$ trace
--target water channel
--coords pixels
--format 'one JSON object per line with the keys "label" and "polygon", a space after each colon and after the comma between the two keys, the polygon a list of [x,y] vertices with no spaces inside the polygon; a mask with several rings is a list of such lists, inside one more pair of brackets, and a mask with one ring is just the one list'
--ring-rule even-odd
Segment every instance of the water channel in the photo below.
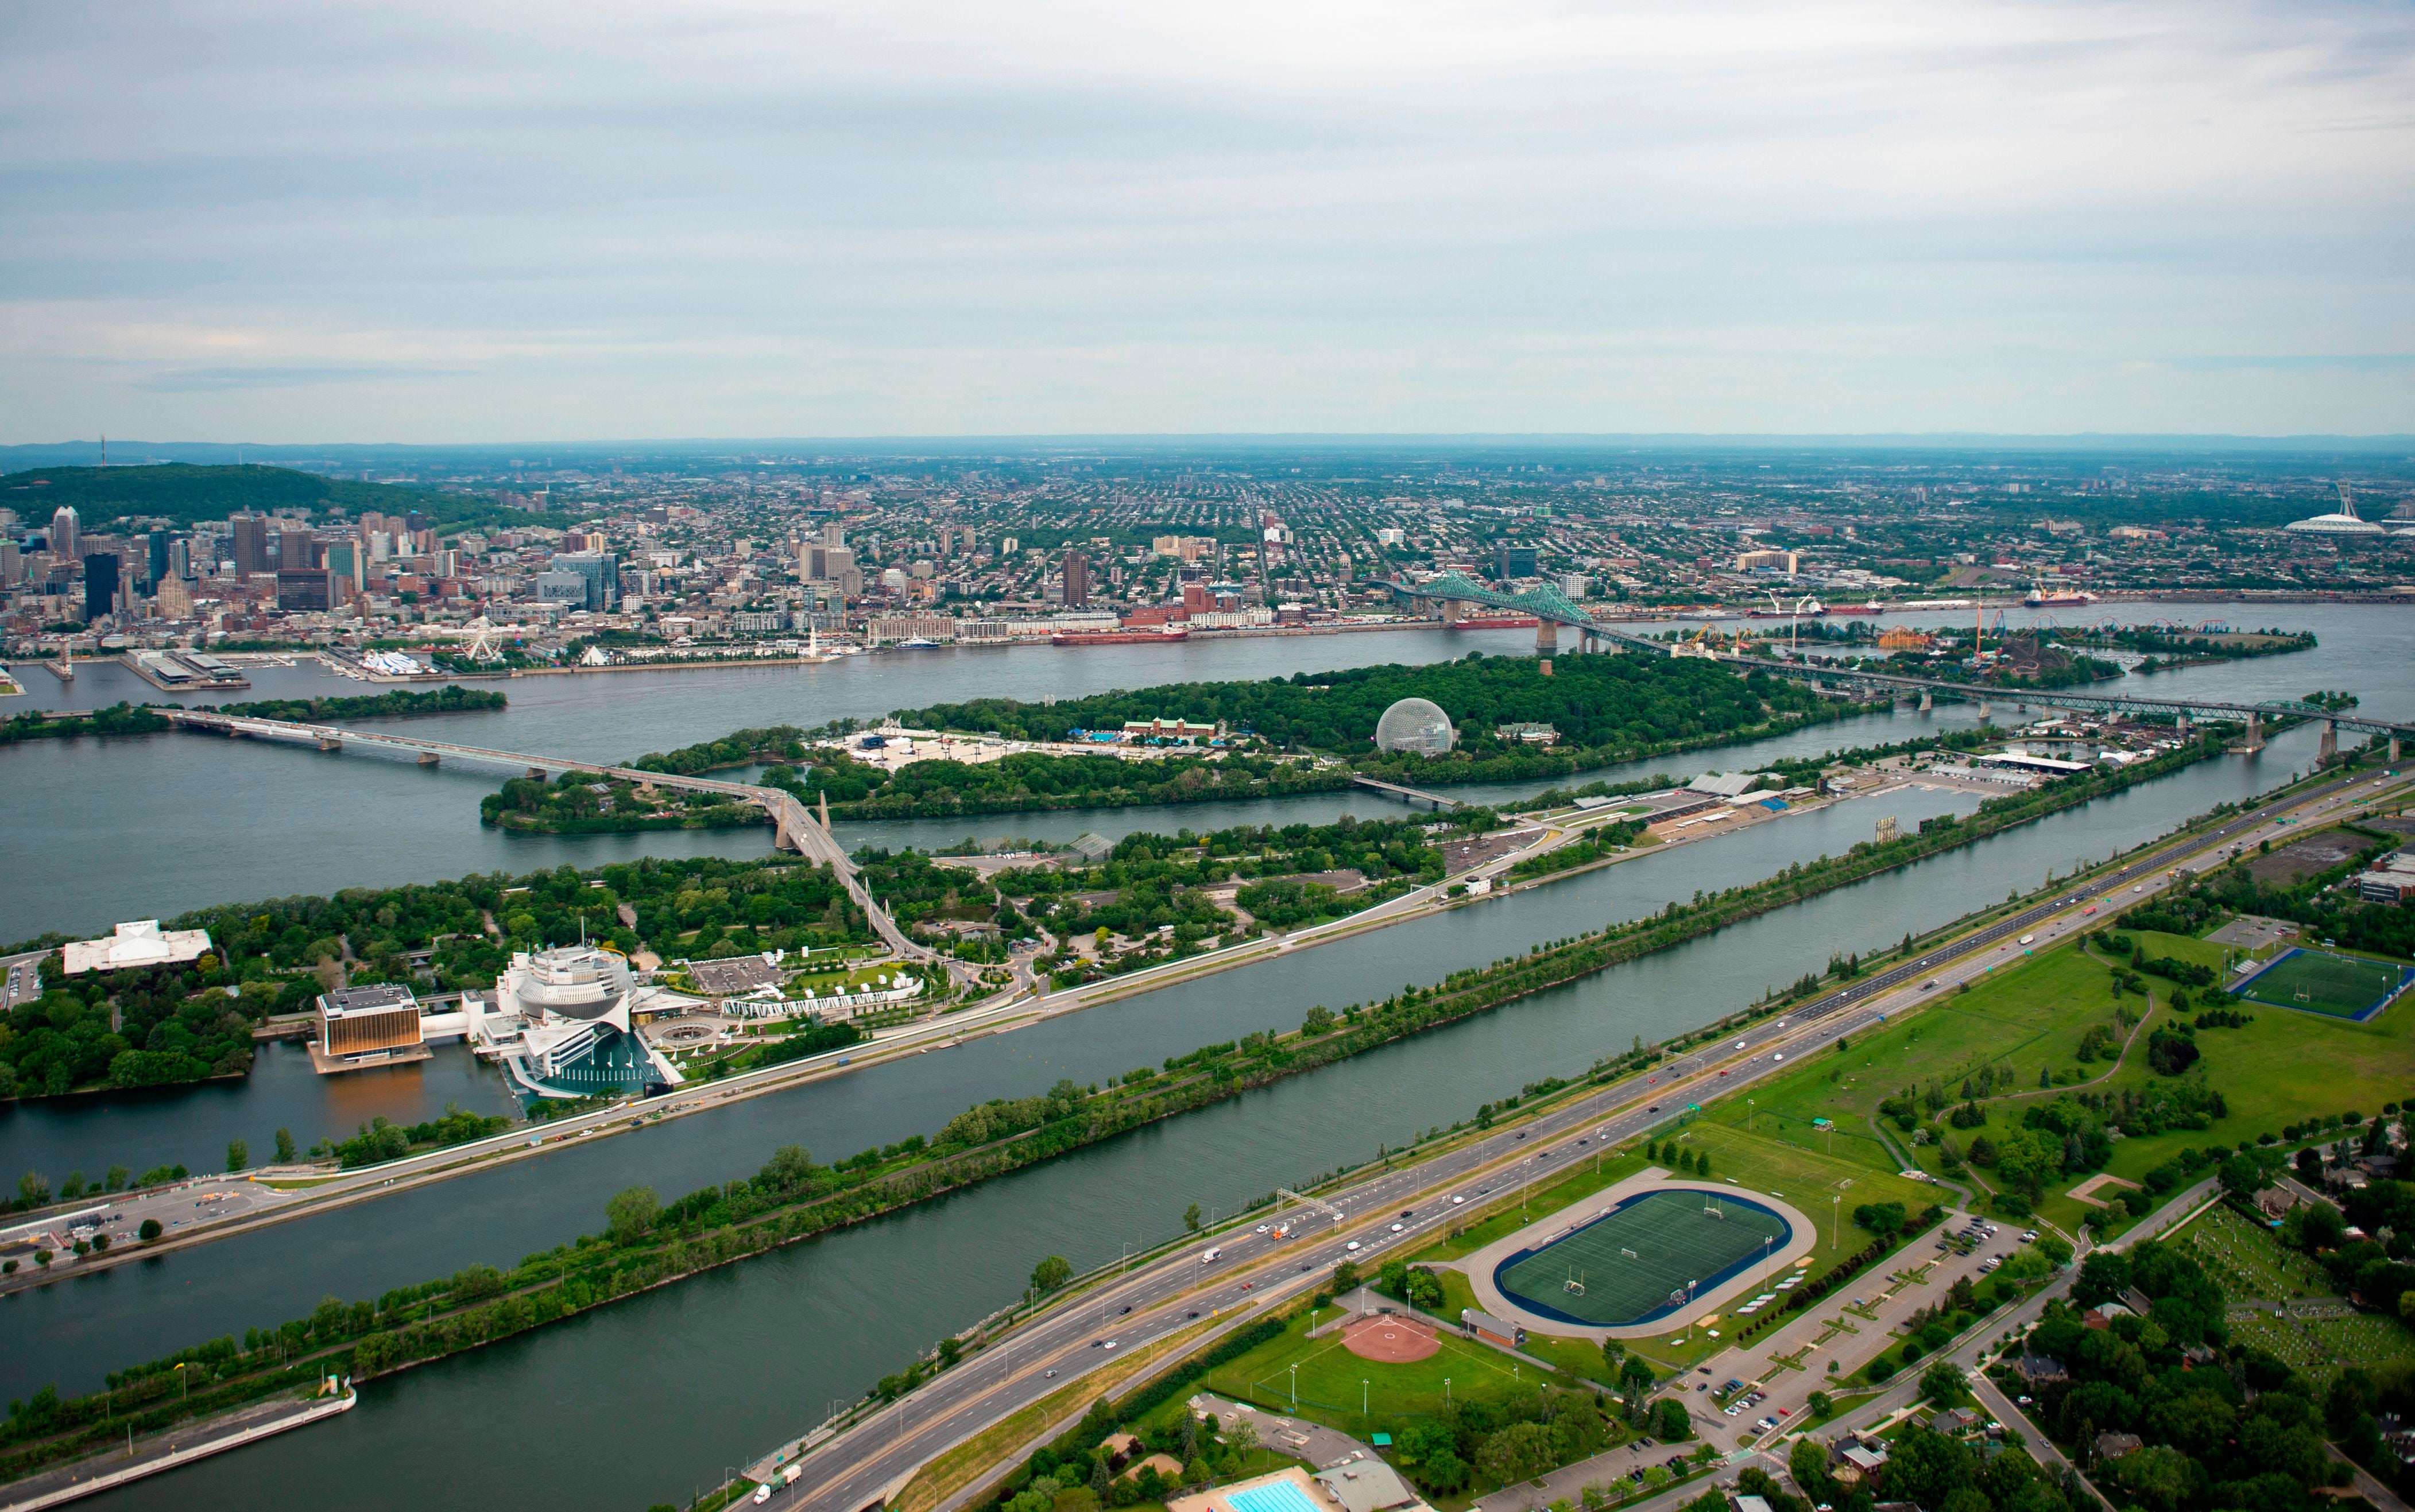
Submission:
{"label": "water channel", "polygon": [[[1454,1026],[948,1200],[373,1386],[349,1417],[116,1495],[128,1506],[170,1495],[208,1507],[333,1491],[374,1508],[458,1501],[465,1478],[488,1495],[627,1506],[677,1499],[896,1366],[910,1350],[1012,1296],[1033,1260],[1053,1250],[1088,1265],[1170,1231],[1187,1202],[1222,1207],[1452,1118],[1536,1077],[1717,1016],[1839,950],[1874,948],[2164,829],[2217,801],[2245,797],[2305,765],[2315,736],[2302,730],[2255,760],[2220,761]],[[1916,789],[1794,818],[1269,966],[1245,970],[464,1181],[0,1301],[10,1348],[0,1355],[0,1395],[51,1381],[80,1390],[112,1365],[304,1311],[323,1294],[360,1296],[478,1260],[504,1262],[596,1223],[605,1196],[640,1181],[670,1193],[754,1166],[773,1145],[796,1140],[825,1159],[934,1127],[971,1100],[1097,1077],[1252,1028],[1292,1024],[1314,1001],[1337,1005],[1768,872],[1863,838],[1887,804],[1908,820],[1968,801]],[[2317,625],[2329,651],[2153,679],[2156,691],[2215,673],[2251,697],[2330,685],[2361,688],[2374,711],[2407,711],[2388,621]],[[2357,611],[2272,611],[2256,620],[2297,624]],[[765,716],[720,717],[698,733]]]}

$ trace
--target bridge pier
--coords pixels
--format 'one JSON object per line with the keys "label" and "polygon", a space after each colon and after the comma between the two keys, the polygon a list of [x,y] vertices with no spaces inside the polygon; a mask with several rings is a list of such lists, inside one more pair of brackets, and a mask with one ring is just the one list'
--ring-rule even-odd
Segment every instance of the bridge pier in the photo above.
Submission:
{"label": "bridge pier", "polygon": [[440,756],[434,751],[422,751],[417,754],[416,761],[419,766],[432,768],[440,766]]}
{"label": "bridge pier", "polygon": [[2338,758],[2338,725],[2336,720],[2327,720],[2324,724],[2318,749],[2318,767],[2332,765]]}
{"label": "bridge pier", "polygon": [[2177,718],[2176,735],[2184,741],[2191,737],[2191,719],[2186,713],[2182,712]]}
{"label": "bridge pier", "polygon": [[2401,737],[2393,732],[2389,738],[2387,760],[2394,765],[2401,759]]}
{"label": "bridge pier", "polygon": [[1547,618],[1538,618],[1537,652],[1538,657],[1549,658],[1556,653],[1558,623]]}
{"label": "bridge pier", "polygon": [[2242,754],[2255,755],[2264,749],[2264,743],[2260,712],[2252,711],[2248,715],[2246,737],[2242,748]]}
{"label": "bridge pier", "polygon": [[1985,698],[1981,698],[1978,702],[1977,710],[1979,718],[1983,725],[1988,722],[1990,715],[1990,702]]}
{"label": "bridge pier", "polygon": [[530,780],[542,782],[548,780],[548,774],[545,769],[532,766],[525,770],[525,776]]}
{"label": "bridge pier", "polygon": [[1465,616],[1466,606],[1464,603],[1459,600],[1446,598],[1441,601],[1441,618],[1445,627],[1456,627]]}
{"label": "bridge pier", "polygon": [[317,747],[321,752],[333,753],[340,753],[343,749],[341,740],[334,738],[322,737],[316,741]]}
{"label": "bridge pier", "polygon": [[1925,713],[1933,711],[1933,690],[1923,689],[1918,699],[1918,711]]}

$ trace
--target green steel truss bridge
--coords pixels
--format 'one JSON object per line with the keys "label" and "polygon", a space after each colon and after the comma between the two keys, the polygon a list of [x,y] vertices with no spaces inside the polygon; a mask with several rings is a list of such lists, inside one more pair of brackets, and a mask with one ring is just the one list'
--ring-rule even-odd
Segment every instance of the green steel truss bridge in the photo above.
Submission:
{"label": "green steel truss bridge", "polygon": [[[2246,751],[2261,749],[2264,721],[2278,718],[2323,721],[2322,757],[2334,756],[2340,729],[2385,738],[2391,760],[2399,759],[2403,741],[2415,736],[2415,726],[2295,700],[2272,700],[2254,703],[2097,694],[2078,690],[2000,690],[1822,663],[1720,655],[1727,665],[1836,689],[1916,698],[1928,708],[1938,696],[1977,703],[1983,717],[1994,702],[2133,718],[2173,718],[2185,726],[2189,721],[2242,721],[2247,726]],[[1675,646],[1596,621],[1581,606],[1549,586],[1513,594],[1451,573],[1421,582],[1390,581],[1395,596],[1436,605],[1446,625],[1459,623],[1471,604],[1534,616],[1538,622],[1538,654],[1555,654],[1561,627],[1574,631],[1581,650],[1595,650],[1604,641],[1662,655],[1675,654]]]}

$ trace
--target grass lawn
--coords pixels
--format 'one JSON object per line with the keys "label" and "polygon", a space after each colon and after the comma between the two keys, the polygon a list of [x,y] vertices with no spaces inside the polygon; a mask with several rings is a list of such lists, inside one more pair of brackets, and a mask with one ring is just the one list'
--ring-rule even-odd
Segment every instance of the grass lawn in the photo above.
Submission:
{"label": "grass lawn", "polygon": [[[2415,1013],[2404,1002],[2366,1023],[2246,1004],[2255,1019],[2243,1028],[2200,1030],[2197,1037],[2208,1083],[2223,1094],[2229,1113],[2203,1132],[2179,1131],[2118,1142],[2106,1170],[2133,1181],[2174,1157],[2182,1145],[2240,1145],[2304,1118],[2355,1110],[2374,1116],[2383,1102],[2404,1100],[2415,1092]],[[2134,1055],[2109,1085],[2111,1089],[2142,1088],[2158,1079],[2141,1055]]]}
{"label": "grass lawn", "polygon": [[[1439,1353],[1422,1361],[1381,1364],[1349,1353],[1336,1331],[1315,1339],[1308,1338],[1309,1317],[1294,1319],[1282,1335],[1208,1373],[1204,1389],[1264,1408],[1291,1413],[1296,1381],[1298,1414],[1363,1439],[1370,1431],[1397,1431],[1408,1419],[1438,1415],[1447,1400],[1491,1396],[1539,1382],[1538,1370],[1482,1343],[1443,1335]],[[1328,1307],[1322,1315],[1330,1324],[1336,1311]]]}
{"label": "grass lawn", "polygon": [[[2110,967],[2065,945],[2006,966],[1963,992],[1947,994],[1882,1029],[1852,1038],[1847,1049],[1812,1054],[1798,1070],[1762,1083],[1750,1091],[1752,1126],[1760,1132],[1833,1153],[1840,1160],[1892,1173],[1900,1167],[1878,1134],[1880,1102],[1935,1081],[1957,1101],[1962,1081],[1991,1063],[2009,1070],[2015,1086],[2034,1088],[2046,1069],[2065,1076],[2102,1072],[2103,1065],[2081,1066],[2075,1053],[2090,1027],[2116,1023]],[[1712,1109],[1718,1121],[1742,1126],[1747,1115],[1745,1097],[1732,1097]],[[1815,1117],[1834,1123],[1834,1134],[1813,1128]],[[1909,1146],[1909,1133],[1889,1128],[1899,1143]],[[2122,1000],[2135,1010],[2140,1000],[2132,995]]]}

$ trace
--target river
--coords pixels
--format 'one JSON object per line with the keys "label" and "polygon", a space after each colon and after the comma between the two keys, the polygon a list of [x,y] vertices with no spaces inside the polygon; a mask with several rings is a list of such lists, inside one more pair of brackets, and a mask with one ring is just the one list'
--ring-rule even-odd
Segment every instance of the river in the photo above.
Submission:
{"label": "river", "polygon": [[[1455,1118],[1527,1081],[1717,1017],[1842,949],[1870,950],[2155,833],[2218,801],[2248,797],[2306,764],[2316,737],[2305,729],[2278,740],[2260,760],[2223,759],[1542,996],[915,1210],[372,1386],[348,1417],[117,1494],[115,1504],[221,1506],[335,1493],[374,1508],[457,1502],[462,1488],[545,1506],[576,1499],[607,1507],[678,1499],[898,1365],[910,1351],[1007,1300],[1039,1255],[1060,1251],[1084,1265],[1172,1232],[1186,1203],[1224,1207]],[[11,1346],[0,1359],[0,1395],[49,1382],[82,1390],[112,1365],[304,1311],[324,1293],[359,1296],[482,1259],[503,1263],[596,1223],[605,1196],[645,1182],[668,1194],[752,1167],[777,1143],[803,1142],[823,1159],[934,1127],[972,1100],[1098,1077],[1255,1027],[1293,1025],[1312,1002],[1339,1005],[1768,872],[1864,837],[1887,805],[1909,819],[1959,801],[1915,789],[1796,817],[1262,967],[1246,969],[476,1177],[2,1300]],[[2409,713],[2387,626],[2325,628],[2325,652],[2152,679],[2158,690],[2213,674],[2253,673],[2261,689],[2361,688],[2374,712]]]}
{"label": "river", "polygon": [[[0,771],[13,776],[7,853],[59,858],[57,865],[0,865],[0,941],[52,928],[97,932],[115,918],[163,916],[207,903],[652,855],[763,855],[769,833],[761,829],[571,837],[515,836],[479,826],[476,806],[496,774],[467,768],[424,769],[397,756],[167,736],[41,743],[0,749]],[[1456,634],[1434,630],[1092,649],[949,650],[852,658],[820,666],[525,678],[508,681],[509,710],[407,722],[412,730],[500,748],[623,758],[750,725],[874,717],[894,707],[996,693],[1028,698],[1187,678],[1272,676],[1305,669],[1516,650],[1531,643],[1522,631]],[[0,1172],[99,1175],[109,1165],[216,1167],[233,1138],[262,1157],[281,1127],[305,1144],[376,1116],[419,1122],[454,1101],[481,1113],[516,1111],[501,1081],[453,1046],[423,1065],[330,1078],[310,1075],[298,1054],[269,1052],[248,1080],[220,1085],[0,1105]],[[2219,692],[2227,698],[2292,696],[2320,685],[2407,699],[2400,672],[2410,610],[2295,605],[2255,611],[2244,622],[2315,628],[2323,643],[2313,652],[2122,680],[2121,690]],[[939,847],[976,833],[1066,842],[1088,829],[1105,834],[1400,815],[1400,807],[1364,792],[1275,801],[841,825],[845,843]],[[1585,775],[1612,781],[1731,769],[1972,723],[1972,706],[1948,703],[1923,716],[1904,707],[1726,749],[1637,762]],[[84,664],[72,685],[28,666],[26,703],[87,708],[158,695],[120,665]],[[313,665],[258,668],[248,698],[367,691]],[[2221,617],[2216,606],[2129,606],[2122,619]],[[1525,795],[1540,783],[1457,789],[1478,801]],[[1958,628],[1958,616],[1936,612],[1890,619]]]}

